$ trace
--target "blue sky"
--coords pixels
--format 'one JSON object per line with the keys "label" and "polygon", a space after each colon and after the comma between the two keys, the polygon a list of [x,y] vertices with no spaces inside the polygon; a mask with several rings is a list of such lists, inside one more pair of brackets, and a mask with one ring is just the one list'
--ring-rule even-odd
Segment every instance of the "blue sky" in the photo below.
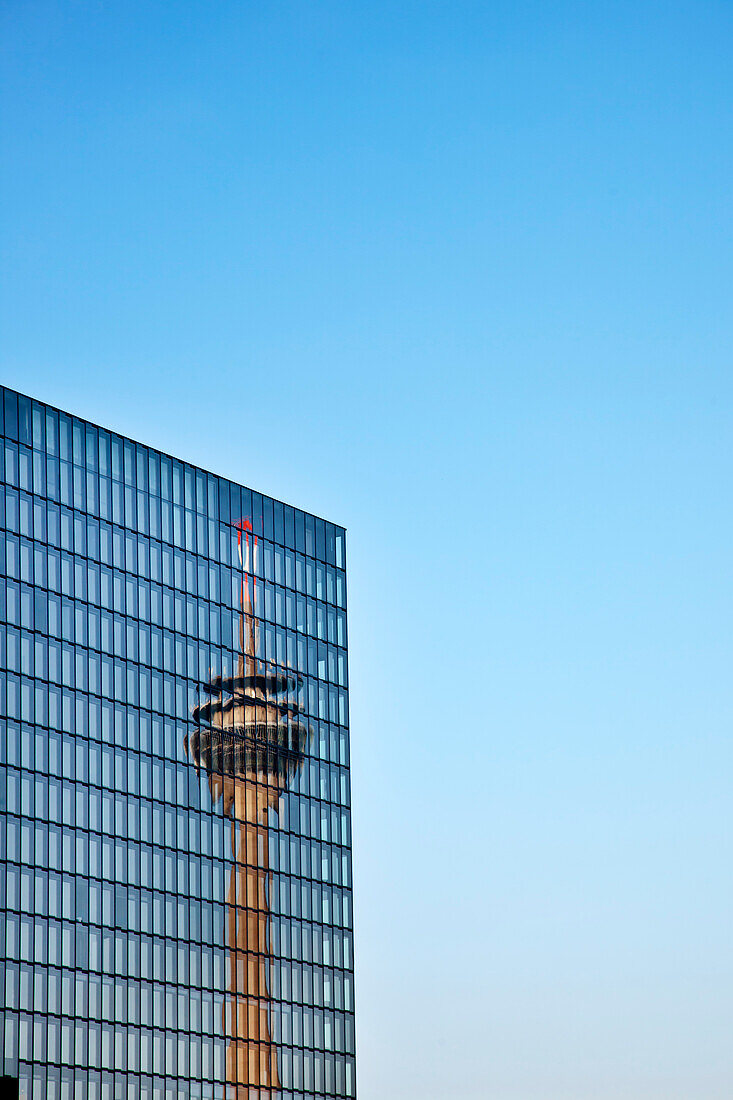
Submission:
{"label": "blue sky", "polygon": [[733,1093],[731,886],[732,350],[733,11],[725,3],[414,2],[6,3],[0,12],[2,123],[0,357],[3,382],[348,526],[360,1100],[726,1100]]}

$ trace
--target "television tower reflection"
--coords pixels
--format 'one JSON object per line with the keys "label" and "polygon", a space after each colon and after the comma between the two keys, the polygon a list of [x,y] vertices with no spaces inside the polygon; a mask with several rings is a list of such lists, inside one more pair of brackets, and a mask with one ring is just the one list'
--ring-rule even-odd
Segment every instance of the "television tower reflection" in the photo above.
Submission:
{"label": "television tower reflection", "polygon": [[223,812],[231,819],[232,866],[227,895],[228,996],[223,1011],[223,1029],[227,1040],[225,1100],[277,1100],[280,1084],[276,1044],[272,1039],[270,1017],[269,881],[268,810],[278,810],[279,799],[303,760],[310,731],[296,697],[303,678],[292,669],[277,671],[258,658],[258,626],[253,613],[257,566],[257,543],[249,519],[236,522],[241,579],[239,625],[239,653],[236,675],[215,677],[202,687],[210,698],[193,709],[192,716],[196,727],[184,746],[197,769],[205,769],[213,802],[221,799]]}

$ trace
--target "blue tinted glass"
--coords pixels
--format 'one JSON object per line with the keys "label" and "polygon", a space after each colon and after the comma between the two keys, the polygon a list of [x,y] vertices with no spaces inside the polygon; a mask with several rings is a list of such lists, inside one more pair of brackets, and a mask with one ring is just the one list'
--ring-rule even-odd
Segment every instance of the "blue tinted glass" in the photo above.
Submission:
{"label": "blue tinted glass", "polygon": [[0,586],[0,696],[8,718],[3,744],[2,827],[6,899],[4,1069],[19,1075],[30,1095],[62,1097],[191,1096],[257,1095],[281,1099],[354,1096],[354,1052],[344,529],[4,389],[1,405],[4,576]]}

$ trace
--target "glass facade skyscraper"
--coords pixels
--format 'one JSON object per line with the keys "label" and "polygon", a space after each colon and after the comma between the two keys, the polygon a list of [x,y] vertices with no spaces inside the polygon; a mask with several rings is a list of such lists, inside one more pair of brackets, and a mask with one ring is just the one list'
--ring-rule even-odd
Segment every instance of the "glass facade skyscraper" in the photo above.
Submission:
{"label": "glass facade skyscraper", "polygon": [[9,390],[1,388],[0,673],[0,903],[2,907],[3,1073],[17,1079],[25,1100],[172,1100],[296,1100],[355,1097],[345,539],[344,529]]}

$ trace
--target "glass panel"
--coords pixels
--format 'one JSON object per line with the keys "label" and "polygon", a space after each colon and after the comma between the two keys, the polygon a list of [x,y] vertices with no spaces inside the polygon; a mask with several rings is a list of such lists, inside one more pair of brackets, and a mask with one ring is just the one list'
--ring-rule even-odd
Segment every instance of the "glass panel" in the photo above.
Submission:
{"label": "glass panel", "polygon": [[33,1066],[23,1079],[27,1094],[59,1099],[184,1096],[221,1100],[227,1087],[286,1100],[316,1092],[342,1099],[353,1089],[353,1028],[345,586],[345,535],[341,528],[18,395],[3,390],[2,502],[6,521],[0,653],[2,701],[8,716],[3,744],[4,797],[0,805],[7,905],[4,1014],[10,1057]]}

